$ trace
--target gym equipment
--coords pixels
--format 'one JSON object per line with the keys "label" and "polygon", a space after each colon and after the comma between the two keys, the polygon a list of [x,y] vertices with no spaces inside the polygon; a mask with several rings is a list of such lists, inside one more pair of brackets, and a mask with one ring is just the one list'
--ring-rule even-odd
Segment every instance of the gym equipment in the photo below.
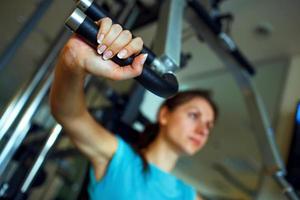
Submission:
{"label": "gym equipment", "polygon": [[[182,23],[185,5],[185,1],[179,0],[167,0],[162,3],[160,10],[161,10],[160,15],[158,20],[158,24],[157,33],[155,37],[155,41],[153,45],[153,50],[157,55],[153,62],[151,61],[153,66],[157,71],[162,73],[179,69],[180,65],[180,59],[182,28]],[[96,21],[108,15],[95,1],[91,0],[77,0],[77,7],[89,17],[94,21]]]}
{"label": "gym equipment", "polygon": [[[155,71],[148,67],[144,67],[141,75],[135,78],[139,82],[147,89],[152,92],[162,97],[168,97],[174,95],[178,90],[178,83],[175,75],[169,72],[165,73],[160,77]],[[85,38],[88,43],[96,49],[97,43],[97,38],[98,26],[79,9],[75,9],[75,11],[71,15],[66,21],[66,25],[72,30],[78,34]],[[148,55],[146,62],[145,61],[146,65],[151,65],[160,62],[156,58],[155,54],[146,47],[144,47],[141,53],[147,53]],[[117,57],[114,57],[113,60],[122,66],[127,65],[132,62],[133,58],[132,57],[125,60],[118,59]],[[100,13],[100,7],[98,14],[102,17],[108,16],[103,13]]]}
{"label": "gym equipment", "polygon": [[23,26],[17,35],[13,38],[11,43],[9,44],[4,52],[0,57],[0,70],[2,70],[11,60],[14,56],[19,47],[21,46],[28,36],[29,34],[32,30],[34,28],[45,13],[53,1],[51,0],[44,0],[40,2],[39,3],[39,4],[35,11],[34,11],[30,17]]}
{"label": "gym equipment", "polygon": [[[277,144],[276,144],[272,127],[264,105],[262,100],[250,76],[254,74],[254,69],[248,61],[243,56],[232,39],[217,26],[203,7],[197,0],[187,0],[189,7],[194,12],[189,12],[188,18],[189,22],[193,24],[193,26],[198,27],[197,32],[214,51],[219,58],[221,59],[232,74],[240,88],[245,100],[247,108],[254,126],[254,133],[258,142],[263,159],[263,165],[264,175],[273,177],[274,179],[282,189],[282,190],[289,199],[295,200],[299,199],[292,187],[285,179],[286,170],[278,150]],[[258,190],[260,189],[263,178],[262,177],[258,186]]]}
{"label": "gym equipment", "polygon": [[[165,19],[177,21],[173,19],[181,19],[181,15],[176,16],[173,8],[179,9],[180,14],[186,3],[192,12],[188,12],[188,19],[196,28],[198,34],[215,52],[226,65],[235,78],[245,98],[251,117],[254,122],[256,128],[255,133],[262,152],[264,168],[264,174],[267,176],[272,176],[282,188],[288,198],[294,200],[298,199],[293,189],[285,179],[285,169],[281,159],[278,153],[271,126],[262,101],[252,82],[250,75],[255,73],[254,69],[238,49],[236,45],[230,37],[220,29],[219,25],[214,22],[199,2],[195,0],[180,1],[164,0],[166,7],[165,11],[169,14]],[[146,76],[140,81],[146,88],[159,95],[166,97],[177,91],[176,85],[177,83],[176,77],[172,74],[166,79],[158,73],[164,74],[176,68],[176,58],[177,54],[172,58],[168,52],[170,48],[167,43],[162,50],[166,55],[159,58],[155,56],[152,62],[147,61],[147,63],[153,65],[158,74],[149,68],[149,74],[155,74],[150,78]],[[29,128],[30,121],[34,112],[36,112],[41,99],[46,94],[51,78],[51,77],[45,81],[41,81],[44,86],[38,88],[39,90],[34,97],[35,101],[30,102],[28,107],[21,115],[20,120],[9,141],[0,155],[0,177],[8,163],[11,159],[13,154],[20,145],[26,134]],[[81,30],[81,24],[84,27],[82,32],[91,40],[91,43],[95,45],[95,36],[94,32],[98,30],[91,21],[85,23],[86,19],[94,14],[87,14],[88,13],[97,13],[94,2],[89,0],[77,1],[78,7],[86,13],[76,10],[69,19],[69,26],[76,31]],[[27,192],[35,174],[41,166],[42,162],[46,159],[46,155],[54,143],[51,144],[47,149],[41,152],[39,158],[42,160],[37,160],[30,173],[26,180],[22,191]],[[172,32],[169,28],[177,26],[169,21],[159,22],[169,26],[158,26],[167,28],[160,33],[166,33],[165,38],[167,42],[172,36]],[[55,125],[55,131],[51,133],[51,141],[56,140],[60,127]],[[164,86],[163,91],[159,91],[161,83]],[[178,43],[172,49],[178,49]],[[154,43],[154,49],[159,48]],[[155,83],[154,88],[150,85]],[[175,30],[173,33],[179,35]],[[159,83],[152,82],[158,80]],[[89,31],[85,31],[87,27]]]}
{"label": "gym equipment", "polygon": [[6,107],[5,110],[0,119],[0,141],[4,140],[3,139],[10,129],[20,113],[21,113],[31,97],[37,89],[44,78],[48,75],[53,63],[59,52],[71,34],[67,30],[62,29],[52,46],[48,49],[50,49],[40,66],[32,78],[25,84],[20,89],[17,93],[12,99]]}

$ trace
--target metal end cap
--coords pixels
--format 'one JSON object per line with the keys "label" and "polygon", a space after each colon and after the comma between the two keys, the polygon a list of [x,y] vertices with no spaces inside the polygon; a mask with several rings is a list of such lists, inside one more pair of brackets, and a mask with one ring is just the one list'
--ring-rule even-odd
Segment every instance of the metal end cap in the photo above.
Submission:
{"label": "metal end cap", "polygon": [[85,20],[86,16],[80,9],[76,8],[70,16],[65,22],[65,23],[72,31],[76,31],[80,26],[83,22]]}

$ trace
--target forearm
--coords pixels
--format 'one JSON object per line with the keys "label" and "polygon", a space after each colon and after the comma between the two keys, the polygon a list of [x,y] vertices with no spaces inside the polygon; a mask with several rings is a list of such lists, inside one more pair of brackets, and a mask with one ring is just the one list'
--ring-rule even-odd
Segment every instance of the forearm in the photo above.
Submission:
{"label": "forearm", "polygon": [[63,123],[67,120],[77,118],[83,115],[87,110],[85,101],[84,90],[84,82],[86,74],[82,69],[82,71],[78,70],[74,70],[69,66],[65,63],[63,59],[60,59],[57,64],[55,68],[55,75],[50,94],[51,111],[54,116],[59,123]]}
{"label": "forearm", "polygon": [[91,160],[97,172],[100,168],[103,168],[103,164],[109,161],[117,148],[117,138],[113,135],[100,124],[97,123],[89,113],[85,101],[84,86],[85,78],[87,74],[100,77],[109,78],[113,80],[122,80],[132,78],[141,74],[147,55],[141,54],[135,57],[130,65],[121,67],[110,59],[122,51],[127,53],[121,57],[125,59],[140,52],[143,46],[143,42],[141,38],[134,38],[133,40],[130,32],[121,30],[119,25],[112,24],[111,20],[105,19],[98,24],[101,24],[98,35],[104,34],[101,43],[98,47],[98,51],[101,46],[106,48],[105,52],[96,51],[81,39],[75,35],[68,41],[62,50],[55,69],[55,75],[50,94],[51,111],[57,122],[61,124],[77,147]]}
{"label": "forearm", "polygon": [[64,59],[59,59],[55,69],[55,76],[51,90],[50,96],[51,108],[52,113],[55,118],[63,127],[65,131],[78,149],[96,166],[96,163],[102,163],[110,159],[115,151],[117,144],[116,139],[106,129],[96,122],[88,112],[85,101],[84,88],[84,83],[86,74],[84,71],[77,68],[73,68],[71,64],[63,64]]}

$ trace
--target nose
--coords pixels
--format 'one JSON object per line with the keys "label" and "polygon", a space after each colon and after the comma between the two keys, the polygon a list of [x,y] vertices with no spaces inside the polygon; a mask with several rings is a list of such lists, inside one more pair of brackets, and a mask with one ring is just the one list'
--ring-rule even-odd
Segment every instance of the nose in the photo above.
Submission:
{"label": "nose", "polygon": [[209,129],[205,122],[198,122],[196,128],[196,132],[199,134],[206,136],[209,134]]}

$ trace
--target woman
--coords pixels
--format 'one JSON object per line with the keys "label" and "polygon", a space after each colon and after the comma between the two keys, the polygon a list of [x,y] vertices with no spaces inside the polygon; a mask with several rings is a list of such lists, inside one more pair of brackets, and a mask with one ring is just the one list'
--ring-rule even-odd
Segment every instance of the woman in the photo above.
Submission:
{"label": "woman", "polygon": [[151,136],[140,139],[140,144],[136,144],[131,147],[120,138],[112,134],[102,126],[95,121],[88,111],[85,103],[83,87],[85,78],[87,74],[105,77],[115,80],[122,80],[132,78],[140,74],[147,55],[142,54],[136,57],[130,66],[121,67],[109,59],[116,55],[123,60],[140,52],[144,43],[141,38],[133,38],[130,32],[122,29],[120,25],[114,24],[108,17],[99,21],[98,46],[97,53],[77,36],[73,36],[61,51],[55,70],[55,76],[50,95],[51,107],[52,112],[57,121],[62,125],[65,131],[76,146],[92,162],[91,179],[88,190],[91,199],[146,199],[156,200],[163,199],[200,199],[193,188],[173,176],[169,173],[174,167],[179,157],[183,155],[193,155],[203,147],[206,142],[217,115],[217,108],[205,92],[197,91],[189,91],[180,93],[173,98],[167,100],[161,107],[157,116],[158,121],[154,135],[148,132],[143,136]]}

